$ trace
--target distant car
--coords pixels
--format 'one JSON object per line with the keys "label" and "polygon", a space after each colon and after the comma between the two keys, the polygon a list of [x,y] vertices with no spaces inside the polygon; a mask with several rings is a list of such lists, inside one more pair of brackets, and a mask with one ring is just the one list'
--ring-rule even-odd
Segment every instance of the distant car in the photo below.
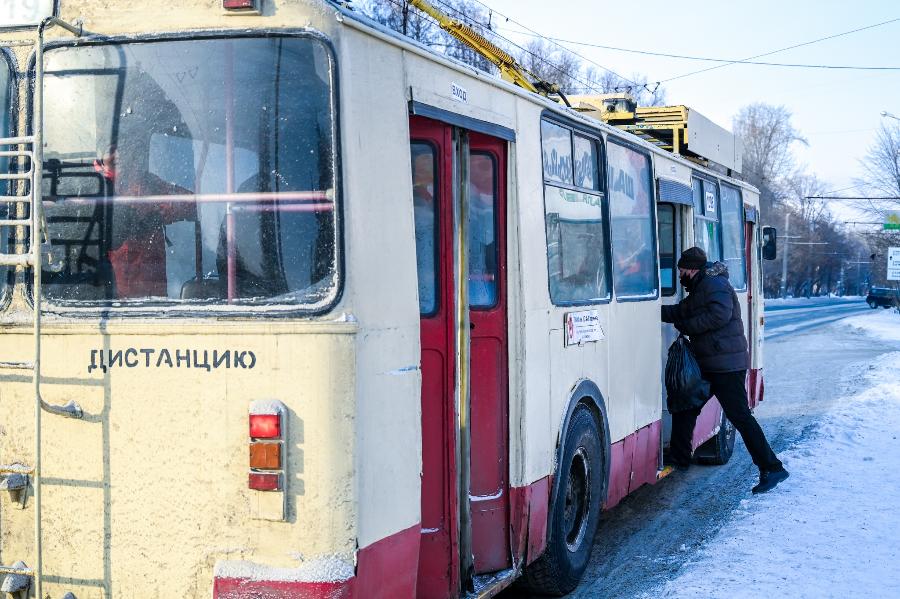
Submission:
{"label": "distant car", "polygon": [[874,287],[869,290],[866,301],[870,308],[874,309],[880,306],[884,308],[889,308],[895,306],[897,302],[897,291],[890,288]]}

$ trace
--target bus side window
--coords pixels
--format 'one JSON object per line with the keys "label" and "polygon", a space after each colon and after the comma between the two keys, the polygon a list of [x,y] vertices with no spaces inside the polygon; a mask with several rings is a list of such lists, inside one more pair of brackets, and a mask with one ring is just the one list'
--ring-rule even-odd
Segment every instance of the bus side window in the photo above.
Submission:
{"label": "bus side window", "polygon": [[746,284],[744,232],[744,222],[743,203],[740,190],[726,185],[721,185],[721,210],[723,249],[723,260],[728,268],[730,281],[735,290],[742,290],[746,288]]}
{"label": "bus side window", "polygon": [[411,142],[411,155],[416,253],[420,314],[425,315],[434,315],[438,309],[437,295],[438,291],[438,236],[437,218],[438,187],[435,148],[426,142]]}
{"label": "bus side window", "polygon": [[613,283],[617,298],[651,299],[657,296],[657,273],[653,217],[653,206],[654,202],[649,155],[617,143],[609,143],[607,148],[613,264]]}
{"label": "bus side window", "polygon": [[659,248],[659,258],[660,282],[663,296],[673,296],[676,292],[675,262],[676,255],[674,217],[675,207],[670,204],[659,204],[657,208]]}
{"label": "bus side window", "polygon": [[600,164],[602,148],[598,140],[578,134],[561,125],[543,119],[541,126],[549,292],[553,305],[592,304],[608,300],[611,292],[608,281],[607,224],[605,214],[605,195],[600,177]]}
{"label": "bus side window", "polygon": [[719,212],[719,196],[717,184],[705,179],[693,178],[694,227],[695,245],[703,249],[706,253],[710,262],[721,261],[722,257]]}

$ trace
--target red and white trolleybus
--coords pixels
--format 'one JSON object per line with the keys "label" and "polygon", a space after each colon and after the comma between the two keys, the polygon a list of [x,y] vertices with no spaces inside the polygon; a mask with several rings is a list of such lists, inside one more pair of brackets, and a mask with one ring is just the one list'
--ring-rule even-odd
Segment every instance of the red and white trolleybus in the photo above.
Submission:
{"label": "red and white trolleybus", "polygon": [[[0,10],[0,158],[3,168],[0,305],[0,555],[3,589],[50,597],[392,598],[491,595],[518,577],[539,590],[564,593],[584,571],[601,511],[659,476],[668,429],[660,372],[671,331],[659,322],[659,305],[678,300],[674,262],[681,249],[697,244],[729,266],[753,352],[748,384],[753,405],[763,397],[758,193],[752,187],[579,112],[431,52],[336,3],[319,0],[184,0],[168,3],[121,0],[10,0]],[[694,442],[704,460],[727,461],[735,435],[711,401],[699,421]]]}

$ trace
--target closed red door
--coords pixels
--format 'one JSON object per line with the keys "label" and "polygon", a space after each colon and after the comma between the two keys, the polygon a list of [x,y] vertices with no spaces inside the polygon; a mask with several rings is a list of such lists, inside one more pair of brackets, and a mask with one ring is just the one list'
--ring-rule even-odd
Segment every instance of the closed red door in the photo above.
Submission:
{"label": "closed red door", "polygon": [[468,282],[470,333],[471,476],[469,497],[471,510],[472,546],[476,574],[497,571],[510,567],[508,472],[508,410],[507,335],[505,235],[506,142],[484,135],[472,133],[469,137],[469,159]]}
{"label": "closed red door", "polygon": [[411,156],[419,297],[422,389],[421,400],[422,435],[421,538],[417,593],[422,598],[452,597],[459,587],[458,534],[458,510],[455,449],[457,440],[454,399],[455,369],[453,261],[452,246],[453,206],[452,130],[448,125],[414,116],[410,121],[411,137]]}
{"label": "closed red door", "polygon": [[[457,137],[457,143],[468,144],[469,180],[453,181],[454,174],[466,170],[454,167],[454,132],[452,126],[421,117],[410,118],[412,167],[420,312],[422,391],[422,533],[417,590],[418,597],[455,597],[460,591],[460,509],[470,509],[471,544],[475,573],[497,571],[510,566],[509,542],[507,365],[505,235],[505,177],[506,145],[503,141],[474,133]],[[468,497],[460,497],[456,449],[461,429],[455,407],[456,316],[457,301],[469,301],[470,417],[467,423],[470,441],[469,462],[470,479]],[[467,222],[468,298],[458,298],[453,259],[454,211],[464,184],[469,192]]]}

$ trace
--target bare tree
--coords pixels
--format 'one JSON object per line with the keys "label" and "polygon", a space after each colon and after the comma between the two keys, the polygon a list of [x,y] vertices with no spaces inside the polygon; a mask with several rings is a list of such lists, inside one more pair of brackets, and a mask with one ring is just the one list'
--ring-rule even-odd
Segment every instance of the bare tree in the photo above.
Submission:
{"label": "bare tree", "polygon": [[635,99],[636,103],[640,106],[660,106],[665,105],[666,99],[665,89],[657,83],[649,83],[646,75],[637,73],[632,75],[630,80],[626,79],[611,71],[591,66],[585,70],[585,80],[590,83],[593,89],[602,93],[630,93]]}
{"label": "bare tree", "polygon": [[434,45],[440,34],[440,30],[428,17],[411,7],[403,0],[367,0],[358,4],[362,12],[383,25],[426,45]]}
{"label": "bare tree", "polygon": [[518,57],[520,64],[539,79],[552,83],[556,83],[564,93],[574,93],[583,91],[584,86],[581,80],[581,61],[573,54],[563,50],[560,47],[540,39],[532,39],[523,48]]}
{"label": "bare tree", "polygon": [[797,143],[808,144],[807,140],[794,127],[791,121],[792,114],[783,106],[778,106],[762,103],[754,103],[742,108],[733,119],[733,132],[743,140],[744,150],[742,171],[749,182],[761,190],[761,210],[764,215],[771,210],[774,204],[785,197],[785,179],[794,171],[793,144]]}
{"label": "bare tree", "polygon": [[[494,66],[480,54],[442,29],[434,20],[413,7],[405,0],[364,0],[357,5],[363,13],[383,25],[465,63],[487,72],[494,72]],[[491,39],[490,14],[480,5],[470,0],[444,0],[436,4],[451,17],[460,20],[482,35]]]}
{"label": "bare tree", "polygon": [[874,218],[884,219],[889,211],[900,209],[900,125],[892,125],[882,124],[876,135],[875,141],[869,148],[866,155],[860,162],[863,172],[863,178],[856,181],[867,195],[893,199],[876,199],[857,202],[855,207]]}

